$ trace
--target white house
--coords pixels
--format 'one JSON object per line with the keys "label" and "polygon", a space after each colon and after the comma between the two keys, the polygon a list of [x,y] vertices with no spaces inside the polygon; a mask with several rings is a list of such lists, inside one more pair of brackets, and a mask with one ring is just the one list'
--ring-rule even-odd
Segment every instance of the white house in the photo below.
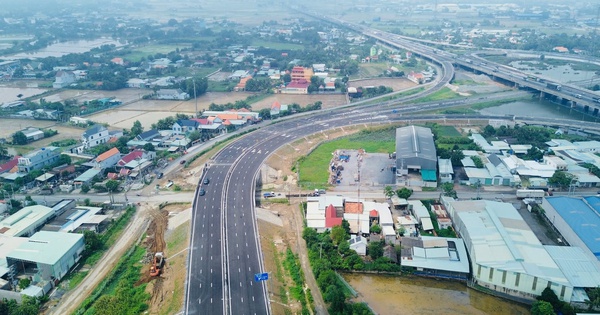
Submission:
{"label": "white house", "polygon": [[95,168],[100,169],[105,169],[114,166],[121,158],[120,152],[117,148],[113,148],[96,157],[95,162]]}
{"label": "white house", "polygon": [[76,82],[77,79],[74,73],[70,71],[58,71],[56,74],[55,80],[53,83],[53,88],[63,88],[75,82]]}
{"label": "white house", "polygon": [[365,256],[367,251],[367,245],[368,245],[367,241],[364,237],[360,236],[355,236],[353,235],[351,239],[349,241],[350,245],[350,249],[356,251],[358,255]]}
{"label": "white house", "polygon": [[111,137],[108,130],[103,125],[96,124],[85,131],[82,135],[82,141],[84,148],[88,149],[107,142]]}
{"label": "white house", "polygon": [[157,99],[162,100],[185,100],[189,98],[190,97],[188,93],[186,93],[179,89],[161,89],[156,92],[156,95]]}

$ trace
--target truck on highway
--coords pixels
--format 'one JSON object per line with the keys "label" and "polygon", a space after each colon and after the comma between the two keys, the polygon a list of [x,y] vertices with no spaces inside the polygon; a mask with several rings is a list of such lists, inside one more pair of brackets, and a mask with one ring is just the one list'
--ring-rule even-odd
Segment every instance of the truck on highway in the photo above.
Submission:
{"label": "truck on highway", "polygon": [[547,88],[552,89],[559,91],[561,90],[561,85],[559,84],[548,82],[547,81],[546,86]]}
{"label": "truck on highway", "polygon": [[531,198],[543,198],[546,194],[547,193],[543,190],[539,189],[521,189],[516,191],[516,196],[518,199]]}

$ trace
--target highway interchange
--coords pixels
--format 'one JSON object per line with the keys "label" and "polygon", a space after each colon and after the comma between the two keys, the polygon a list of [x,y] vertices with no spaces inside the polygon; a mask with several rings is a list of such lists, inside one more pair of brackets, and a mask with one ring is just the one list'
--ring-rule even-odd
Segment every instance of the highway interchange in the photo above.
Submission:
{"label": "highway interchange", "polygon": [[[317,112],[268,125],[246,135],[228,145],[215,156],[206,166],[198,185],[207,192],[201,197],[197,188],[194,198],[192,217],[192,232],[186,284],[185,314],[252,314],[259,315],[271,313],[267,287],[265,282],[255,282],[254,275],[265,271],[254,210],[256,194],[255,187],[261,164],[278,148],[297,139],[325,130],[358,124],[385,124],[404,121],[451,119],[504,119],[541,121],[525,117],[448,115],[444,118],[437,115],[406,115],[419,111],[462,105],[467,100],[440,102],[402,106],[404,102],[418,98],[443,88],[454,76],[453,58],[439,53],[433,48],[377,31],[364,31],[369,35],[385,40],[388,44],[406,48],[429,58],[441,66],[443,70],[437,81],[433,83],[427,91],[395,100],[372,105]],[[547,119],[548,123],[568,125],[574,121],[558,119]],[[201,184],[205,178],[211,179],[208,185]],[[599,128],[598,124],[590,123]]]}

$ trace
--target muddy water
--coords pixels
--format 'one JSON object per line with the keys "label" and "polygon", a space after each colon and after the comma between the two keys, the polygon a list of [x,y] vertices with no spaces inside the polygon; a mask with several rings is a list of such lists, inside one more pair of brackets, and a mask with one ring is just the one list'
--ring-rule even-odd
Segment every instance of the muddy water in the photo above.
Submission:
{"label": "muddy water", "polygon": [[487,295],[466,287],[464,283],[411,276],[404,276],[400,277],[394,276],[351,274],[343,274],[344,278],[359,294],[358,300],[365,302],[378,314],[384,315],[407,314],[430,315],[452,314],[503,315],[510,314],[523,315],[530,314],[529,309],[513,302]]}

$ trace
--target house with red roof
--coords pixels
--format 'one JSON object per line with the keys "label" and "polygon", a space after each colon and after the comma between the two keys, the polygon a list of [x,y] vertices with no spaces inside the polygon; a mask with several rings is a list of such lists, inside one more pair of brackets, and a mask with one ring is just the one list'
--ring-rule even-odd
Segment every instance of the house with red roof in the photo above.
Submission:
{"label": "house with red roof", "polygon": [[276,116],[280,114],[281,108],[281,104],[277,100],[273,102],[271,106],[270,113],[271,116]]}
{"label": "house with red roof", "polygon": [[114,166],[119,160],[121,158],[120,151],[115,147],[97,156],[94,161],[95,163],[95,168],[101,169],[105,169]]}
{"label": "house with red roof", "polygon": [[421,84],[423,83],[425,78],[423,74],[416,72],[412,71],[407,75],[407,79],[408,79],[417,84]]}
{"label": "house with red roof", "polygon": [[130,152],[130,153],[123,156],[121,158],[116,164],[117,167],[124,167],[129,163],[135,160],[153,160],[156,156],[156,152],[151,151],[139,150],[135,150]]}
{"label": "house with red roof", "polygon": [[9,161],[1,165],[0,166],[0,174],[6,173],[8,172],[13,173],[18,171],[18,166],[17,168],[18,160],[21,156],[17,156],[19,155],[15,156]]}
{"label": "house with red roof", "polygon": [[325,214],[325,227],[330,229],[335,226],[342,225],[342,222],[343,218],[341,217],[337,217],[337,212],[335,208],[331,203],[326,209]]}
{"label": "house with red roof", "polygon": [[124,61],[123,58],[118,57],[114,57],[116,58],[111,59],[111,62],[118,65],[124,65]]}
{"label": "house with red roof", "polygon": [[301,80],[297,81],[293,81],[287,84],[281,91],[282,94],[308,94],[308,88],[310,84],[310,82],[306,80]]}

